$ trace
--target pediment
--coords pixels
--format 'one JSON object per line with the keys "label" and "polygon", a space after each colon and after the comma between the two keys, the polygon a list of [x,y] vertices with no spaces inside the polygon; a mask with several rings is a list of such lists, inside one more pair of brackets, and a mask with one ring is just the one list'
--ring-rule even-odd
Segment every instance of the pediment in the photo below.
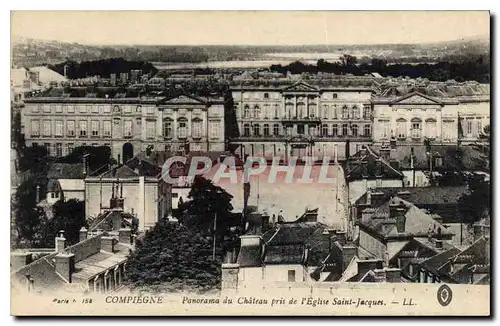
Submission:
{"label": "pediment", "polygon": [[443,104],[439,101],[419,93],[413,93],[396,100],[391,103],[393,105],[417,104],[425,105],[428,104],[436,105],[440,105]]}
{"label": "pediment", "polygon": [[284,91],[291,92],[300,92],[317,91],[319,90],[315,87],[308,84],[304,82],[300,82],[295,84],[284,88]]}
{"label": "pediment", "polygon": [[185,95],[179,95],[179,96],[169,99],[164,102],[166,104],[205,104],[205,102],[200,99],[197,99],[197,98]]}

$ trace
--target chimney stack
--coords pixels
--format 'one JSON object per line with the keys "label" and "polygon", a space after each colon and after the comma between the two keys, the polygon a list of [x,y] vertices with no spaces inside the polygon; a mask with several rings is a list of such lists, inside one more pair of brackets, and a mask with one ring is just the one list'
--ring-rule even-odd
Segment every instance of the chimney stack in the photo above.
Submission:
{"label": "chimney stack", "polygon": [[59,236],[56,236],[55,241],[55,251],[59,253],[60,253],[64,252],[66,244],[66,240],[64,236],[64,231],[62,230],[60,230],[60,232]]}
{"label": "chimney stack", "polygon": [[386,267],[385,269],[386,281],[390,283],[400,283],[401,281],[401,269],[397,268],[388,268]]}
{"label": "chimney stack", "polygon": [[374,272],[374,276],[375,282],[380,283],[385,283],[386,281],[386,271],[383,269],[374,269],[373,272]]}
{"label": "chimney stack", "polygon": [[384,200],[385,200],[385,196],[383,192],[377,191],[379,192],[371,192],[371,199],[372,207],[377,207],[383,204]]}
{"label": "chimney stack", "polygon": [[86,240],[88,235],[88,230],[84,227],[82,227],[79,231],[79,242]]}
{"label": "chimney stack", "polygon": [[72,283],[72,279],[71,277],[74,270],[75,259],[75,255],[73,254],[68,254],[60,253],[55,256],[55,269],[57,273],[65,279],[68,283]]}
{"label": "chimney stack", "polygon": [[120,243],[129,244],[131,243],[132,232],[130,228],[120,228],[118,232],[119,232],[119,241]]}
{"label": "chimney stack", "polygon": [[386,146],[382,146],[382,148],[380,150],[380,157],[387,162],[391,161],[390,160],[390,156],[391,150],[390,148]]}
{"label": "chimney stack", "polygon": [[40,187],[41,189],[40,185],[37,185],[36,188],[36,203],[37,205],[40,201]]}
{"label": "chimney stack", "polygon": [[357,254],[357,248],[356,246],[351,244],[347,244],[342,247],[342,271],[343,271],[347,268],[351,261]]}
{"label": "chimney stack", "polygon": [[364,223],[366,223],[373,218],[375,211],[375,209],[373,208],[367,208],[363,210],[361,214],[361,221]]}
{"label": "chimney stack", "polygon": [[101,236],[101,250],[111,253],[114,253],[115,238],[107,236],[103,236],[102,238]]}
{"label": "chimney stack", "polygon": [[261,218],[261,224],[262,222],[261,229],[262,233],[264,233],[268,230],[269,226],[269,216],[267,215],[262,215]]}
{"label": "chimney stack", "polygon": [[10,259],[11,258],[10,264],[11,268],[12,271],[17,270],[24,266],[29,264],[33,261],[32,257],[32,253],[22,252],[13,252],[12,251]]}

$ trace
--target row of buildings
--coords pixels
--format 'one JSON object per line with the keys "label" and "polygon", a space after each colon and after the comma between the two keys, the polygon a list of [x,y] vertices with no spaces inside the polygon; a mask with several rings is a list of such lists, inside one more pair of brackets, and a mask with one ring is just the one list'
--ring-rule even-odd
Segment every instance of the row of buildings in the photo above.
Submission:
{"label": "row of buildings", "polygon": [[[490,122],[489,86],[471,82],[459,83],[455,82],[439,83],[422,80],[394,80],[386,78],[342,76],[321,80],[294,78],[267,79],[266,74],[262,77],[245,74],[241,78],[231,82],[229,88],[233,101],[213,97],[200,98],[188,95],[164,96],[160,93],[129,97],[124,94],[101,98],[91,93],[81,97],[72,97],[62,91],[55,96],[48,93],[26,98],[22,116],[22,124],[27,146],[46,146],[52,156],[65,156],[75,147],[82,145],[110,146],[114,158],[127,158],[151,145],[157,150],[176,151],[219,151],[234,147],[238,156],[252,155],[269,157],[315,156],[321,159],[325,156],[344,160],[365,145],[380,145],[394,142],[399,146],[419,146],[428,138],[435,144],[454,145],[474,142]],[[230,125],[236,125],[238,130],[234,130]]]}

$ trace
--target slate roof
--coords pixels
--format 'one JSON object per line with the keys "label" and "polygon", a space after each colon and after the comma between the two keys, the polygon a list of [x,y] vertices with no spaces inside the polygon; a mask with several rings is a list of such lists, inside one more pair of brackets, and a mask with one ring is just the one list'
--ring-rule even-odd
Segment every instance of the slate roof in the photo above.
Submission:
{"label": "slate roof", "polygon": [[240,267],[258,267],[262,265],[262,252],[260,244],[259,246],[245,246],[240,248],[237,259],[236,263],[240,265]]}
{"label": "slate roof", "polygon": [[53,163],[50,167],[47,173],[47,179],[84,179],[83,168],[83,163]]}

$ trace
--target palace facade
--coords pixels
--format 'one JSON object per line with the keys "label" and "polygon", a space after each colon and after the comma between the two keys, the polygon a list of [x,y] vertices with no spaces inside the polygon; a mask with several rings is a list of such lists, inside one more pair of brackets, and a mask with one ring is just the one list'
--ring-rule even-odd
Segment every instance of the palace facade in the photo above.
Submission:
{"label": "palace facade", "polygon": [[69,154],[76,146],[107,146],[111,148],[112,156],[120,161],[125,161],[152,145],[155,150],[172,152],[183,151],[223,151],[225,146],[224,137],[224,102],[220,99],[203,99],[184,95],[173,98],[158,97],[138,98],[84,98],[62,97],[34,97],[26,99],[22,115],[22,122],[27,146],[45,146],[50,156],[60,157]]}
{"label": "palace facade", "polygon": [[262,156],[270,159],[277,156],[286,161],[291,157],[296,157],[300,160],[305,156],[314,156],[321,160],[327,155],[332,160],[338,159],[342,160],[351,153],[355,152],[363,145],[371,143],[372,133],[372,108],[371,97],[376,91],[368,87],[348,87],[340,88],[316,86],[300,80],[293,84],[283,85],[276,83],[247,83],[243,85],[233,85],[231,89],[236,111],[236,118],[239,129],[239,137],[231,139],[231,143],[238,146],[236,153],[240,155]]}

